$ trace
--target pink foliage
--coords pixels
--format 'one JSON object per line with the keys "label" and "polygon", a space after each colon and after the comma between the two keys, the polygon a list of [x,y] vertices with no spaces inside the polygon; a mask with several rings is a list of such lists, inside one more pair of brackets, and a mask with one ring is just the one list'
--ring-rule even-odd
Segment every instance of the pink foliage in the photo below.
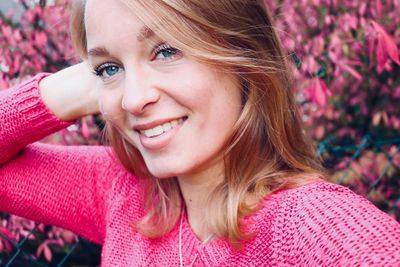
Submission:
{"label": "pink foliage", "polygon": [[12,21],[11,16],[8,20],[0,19],[0,29],[2,33],[0,36],[0,88],[6,88],[13,83],[18,82],[20,78],[36,74],[39,71],[53,72],[62,67],[67,65],[76,60],[76,56],[69,38],[69,13],[68,5],[70,1],[63,1],[63,4],[55,5],[50,5],[44,8],[37,5],[32,8],[27,8],[23,13],[17,23]]}
{"label": "pink foliage", "polygon": [[311,87],[310,88],[306,89],[305,93],[309,99],[313,102],[318,104],[324,108],[327,104],[329,98],[332,94],[326,84],[322,79],[316,78],[318,79],[314,79],[311,83]]}
{"label": "pink foliage", "polygon": [[7,239],[14,240],[14,237],[12,233],[6,228],[0,226],[0,234],[8,238],[5,238],[1,236],[0,237],[0,253],[4,251],[4,250],[9,251],[13,250],[9,240]]}
{"label": "pink foliage", "polygon": [[[69,36],[69,0],[56,5],[49,5],[44,8],[36,5],[31,8],[27,5],[20,18],[14,22],[12,18],[14,12],[9,12],[0,17],[0,89],[6,88],[20,81],[39,72],[54,72],[63,67],[67,66],[76,61],[77,57],[73,49]],[[47,261],[51,262],[53,258],[52,247],[64,247],[78,242],[77,236],[66,230],[54,227],[50,229],[46,229],[43,224],[38,224],[17,216],[11,215],[8,220],[2,220],[0,227],[0,233],[17,243],[26,238],[35,242],[40,242],[36,251],[36,257],[43,256]],[[76,144],[85,138],[89,138],[94,129],[89,130],[88,122],[93,122],[88,118],[85,123],[84,137],[80,134],[72,135]],[[13,244],[0,236],[0,258],[4,251],[11,251],[15,248]],[[21,3],[26,4],[23,0]]]}
{"label": "pink foliage", "polygon": [[[339,132],[347,128],[349,134],[352,130],[348,123],[355,119],[368,121],[382,112],[386,112],[388,119],[383,121],[388,128],[397,128],[400,110],[396,102],[391,99],[400,97],[399,88],[400,82],[398,76],[400,62],[398,45],[400,40],[400,9],[397,1],[363,0],[346,1],[316,0],[304,0],[298,1],[285,0],[281,1],[266,1],[277,19],[276,24],[284,45],[288,50],[296,53],[301,60],[300,67],[294,68],[295,77],[298,83],[296,89],[299,94],[304,96],[304,101],[302,107],[307,119],[306,122],[309,127],[320,131],[319,124],[324,126],[331,121],[326,115],[332,106],[341,116],[335,119],[343,122],[335,127]],[[343,109],[356,108],[356,115]],[[375,101],[376,96],[387,101]],[[314,110],[316,104],[319,110]],[[360,132],[358,138],[364,134]],[[380,126],[375,123],[371,126]],[[326,137],[318,134],[321,138]]]}
{"label": "pink foliage", "polygon": [[[366,133],[385,137],[398,136],[400,128],[400,61],[399,54],[400,32],[400,5],[398,0],[265,0],[276,20],[276,26],[282,38],[283,45],[291,55],[295,55],[300,61],[293,65],[293,70],[296,81],[296,90],[304,116],[305,124],[317,142],[333,136],[336,138],[350,140],[352,144],[360,144]],[[37,5],[25,9],[17,23],[10,19],[14,12],[9,12],[0,17],[0,88],[6,88],[20,81],[39,72],[53,72],[77,61],[69,36],[68,0],[44,7]],[[355,160],[348,154],[340,158],[327,158],[332,161],[332,177],[345,177],[344,182],[366,195],[371,194],[376,203],[384,203],[400,210],[400,201],[395,202],[400,186],[396,187],[386,182],[380,183],[374,191],[370,193],[370,186],[378,180],[384,170],[393,182],[400,166],[400,155],[398,147],[391,145],[386,145],[378,152],[367,149]],[[26,237],[40,242],[34,256],[43,257],[50,263],[54,257],[53,247],[60,247],[77,242],[77,237],[70,232],[54,227],[49,230],[42,224],[37,224],[15,216],[10,216],[9,220],[1,220],[0,233],[17,242]],[[100,133],[94,117],[88,117],[63,131],[44,140],[49,143],[74,144],[98,144]],[[0,257],[4,250],[9,251],[13,249],[12,243],[0,237]],[[35,229],[35,234],[30,233]]]}
{"label": "pink foliage", "polygon": [[390,212],[396,211],[397,219],[400,219],[400,210],[395,207],[399,203],[400,185],[399,151],[389,145],[379,145],[375,150],[367,146],[353,159],[354,154],[366,135],[370,136],[369,142],[381,139],[381,141],[399,138],[400,122],[400,60],[399,55],[400,33],[400,5],[398,0],[292,0],[268,1],[264,2],[270,6],[272,13],[276,18],[276,27],[281,35],[283,44],[290,54],[295,54],[297,59],[293,67],[296,84],[295,90],[299,96],[306,126],[316,141],[333,140],[337,143],[341,142],[353,147],[340,158],[327,153],[322,155],[329,163],[333,178],[351,186],[359,193],[369,196],[376,204],[393,208]]}
{"label": "pink foliage", "polygon": [[395,41],[392,37],[388,35],[383,27],[376,22],[372,20],[371,19],[371,23],[373,27],[374,33],[376,37],[375,38],[377,43],[376,48],[376,56],[379,68],[382,71],[386,64],[389,56],[396,64],[400,65],[399,51]]}

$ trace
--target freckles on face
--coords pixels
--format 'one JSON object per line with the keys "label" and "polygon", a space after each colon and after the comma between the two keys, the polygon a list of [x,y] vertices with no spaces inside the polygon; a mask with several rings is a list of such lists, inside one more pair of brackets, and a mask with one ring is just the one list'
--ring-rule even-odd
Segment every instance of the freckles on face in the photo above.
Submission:
{"label": "freckles on face", "polygon": [[[107,120],[117,127],[130,143],[136,147],[143,157],[149,171],[156,177],[187,176],[209,169],[219,157],[222,148],[232,133],[232,129],[238,118],[241,106],[241,98],[237,79],[217,68],[201,63],[177,48],[171,47],[168,40],[162,40],[155,36],[145,41],[136,37],[141,35],[144,24],[119,1],[99,1],[89,0],[86,9],[86,25],[88,45],[89,50],[100,47],[108,53],[94,54],[89,58],[93,65],[112,64],[110,68],[106,67],[98,71],[103,77],[99,79],[101,109]],[[162,48],[153,46],[159,43],[163,44]]]}

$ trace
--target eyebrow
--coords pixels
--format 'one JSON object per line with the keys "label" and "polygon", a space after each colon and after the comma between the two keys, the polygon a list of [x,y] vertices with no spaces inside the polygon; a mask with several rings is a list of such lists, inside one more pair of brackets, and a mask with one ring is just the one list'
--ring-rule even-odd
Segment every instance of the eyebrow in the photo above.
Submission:
{"label": "eyebrow", "polygon": [[149,27],[145,26],[143,26],[140,30],[138,35],[137,36],[137,40],[140,42],[153,36],[154,34],[154,33]]}
{"label": "eyebrow", "polygon": [[[90,49],[88,52],[88,56],[95,57],[109,57],[110,55],[109,51],[106,48],[102,47],[97,47]],[[154,35],[154,33],[151,29],[146,26],[144,26],[139,30],[139,34],[137,35],[137,39],[139,42],[143,42],[144,40],[148,39]]]}
{"label": "eyebrow", "polygon": [[90,49],[88,52],[88,56],[91,57],[109,57],[110,55],[110,54],[107,49],[106,49],[103,47],[95,47],[97,48]]}

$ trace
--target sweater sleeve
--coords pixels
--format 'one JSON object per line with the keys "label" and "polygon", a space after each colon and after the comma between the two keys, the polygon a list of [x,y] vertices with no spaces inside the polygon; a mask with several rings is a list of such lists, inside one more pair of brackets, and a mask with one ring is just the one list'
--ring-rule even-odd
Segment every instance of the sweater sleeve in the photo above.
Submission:
{"label": "sweater sleeve", "polygon": [[23,148],[29,144],[39,140],[48,135],[64,128],[71,124],[71,122],[65,122],[58,119],[45,105],[41,99],[38,85],[41,79],[49,74],[39,74],[30,80],[20,85],[10,89],[0,91],[0,165],[4,163],[18,153]]}
{"label": "sweater sleeve", "polygon": [[294,194],[297,205],[291,209],[288,230],[290,238],[291,254],[288,258],[293,259],[295,264],[302,266],[397,266],[400,262],[400,224],[386,214],[379,210],[366,199],[339,185],[321,183],[301,190],[301,194]]}
{"label": "sweater sleeve", "polygon": [[131,176],[113,159],[108,147],[94,146],[62,146],[33,143],[49,134],[68,126],[70,123],[61,121],[54,116],[42,102],[38,90],[38,83],[44,75],[40,75],[17,87],[0,92],[0,210],[41,222],[66,228],[92,241],[102,244],[105,236],[105,222],[108,202],[116,180]]}

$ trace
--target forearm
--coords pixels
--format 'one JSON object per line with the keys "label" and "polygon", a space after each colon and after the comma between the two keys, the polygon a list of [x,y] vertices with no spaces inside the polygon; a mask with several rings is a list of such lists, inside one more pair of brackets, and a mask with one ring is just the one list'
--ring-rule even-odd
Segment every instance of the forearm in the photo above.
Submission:
{"label": "forearm", "polygon": [[10,159],[28,144],[36,141],[67,126],[71,123],[59,120],[42,102],[38,89],[38,83],[46,75],[42,74],[36,76],[32,79],[13,88],[0,91],[0,165]]}
{"label": "forearm", "polygon": [[98,113],[97,94],[95,76],[91,73],[87,64],[84,62],[62,70],[43,79],[39,84],[41,96],[45,105],[61,120],[68,121],[78,119],[87,115]]}
{"label": "forearm", "polygon": [[[0,211],[10,213],[44,223],[58,226],[68,229],[93,241],[101,243],[104,236],[104,224],[105,204],[110,191],[113,177],[121,177],[125,173],[108,173],[109,169],[113,171],[106,147],[88,146],[61,146],[36,143],[28,146],[11,161],[0,166]],[[100,165],[93,169],[94,164]]]}

